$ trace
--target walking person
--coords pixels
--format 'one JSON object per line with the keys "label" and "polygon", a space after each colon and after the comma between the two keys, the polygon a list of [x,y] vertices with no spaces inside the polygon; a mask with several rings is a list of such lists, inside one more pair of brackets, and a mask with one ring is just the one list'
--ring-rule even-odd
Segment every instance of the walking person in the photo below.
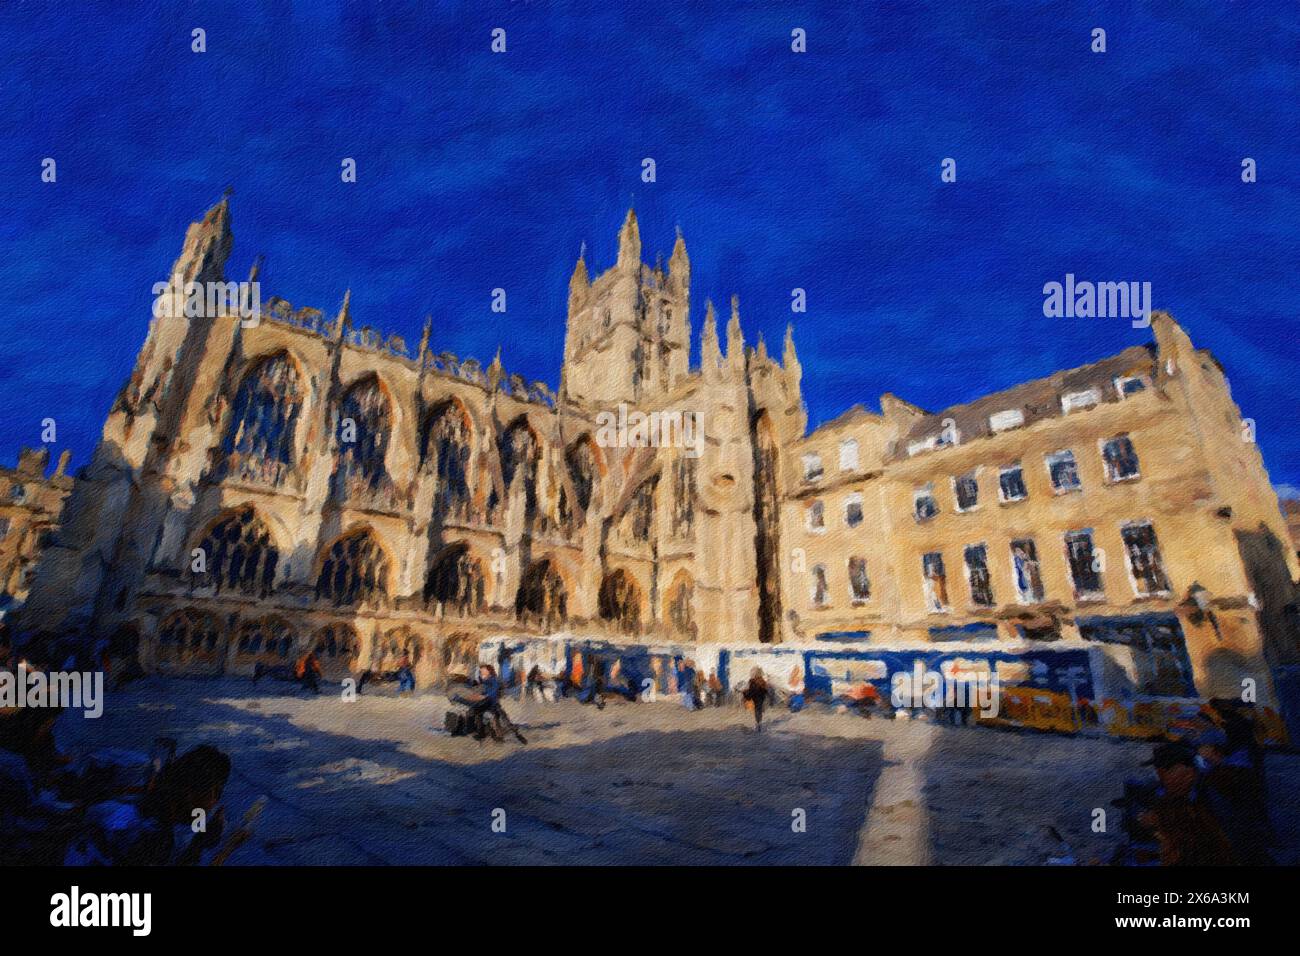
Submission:
{"label": "walking person", "polygon": [[414,692],[416,686],[410,656],[404,652],[397,665],[398,689],[399,695],[408,692]]}
{"label": "walking person", "polygon": [[761,726],[763,711],[769,695],[770,689],[765,679],[761,668],[755,667],[751,672],[750,678],[742,695],[747,707],[751,709],[754,716],[756,732],[761,732]]}
{"label": "walking person", "polygon": [[321,668],[314,649],[309,651],[298,660],[295,667],[295,677],[302,687],[315,693],[319,693],[319,679],[321,675]]}

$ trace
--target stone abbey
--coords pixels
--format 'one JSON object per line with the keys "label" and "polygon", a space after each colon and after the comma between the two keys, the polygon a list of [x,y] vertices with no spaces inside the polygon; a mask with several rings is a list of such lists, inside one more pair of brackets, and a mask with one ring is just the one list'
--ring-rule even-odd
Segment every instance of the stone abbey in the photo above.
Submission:
{"label": "stone abbey", "polygon": [[[1246,440],[1222,368],[1165,313],[1153,313],[1150,344],[932,414],[886,393],[876,413],[859,406],[809,433],[792,330],[779,358],[745,342],[735,298],[723,333],[707,304],[694,366],[688,254],[680,234],[665,267],[645,265],[635,213],[621,225],[616,263],[594,278],[580,257],[570,280],[563,364],[558,390],[432,348],[429,323],[417,348],[351,323],[349,298],[333,317],[270,297],[258,323],[241,322],[238,312],[154,316],[133,373],[113,405],[93,460],[78,474],[57,535],[43,553],[18,623],[27,633],[84,633],[136,648],[147,670],[236,674],[316,648],[329,675],[382,669],[409,654],[423,683],[475,657],[480,640],[566,633],[608,642],[692,648],[707,659],[710,647],[985,647],[1013,657],[1043,647],[1081,649],[1109,695],[1236,696],[1252,680],[1262,702],[1274,703],[1274,676],[1300,660],[1294,583],[1300,570],[1257,447]],[[171,283],[222,283],[233,239],[228,199],[190,226]],[[699,443],[612,443],[597,439],[598,422],[621,409],[697,415],[705,434]]]}

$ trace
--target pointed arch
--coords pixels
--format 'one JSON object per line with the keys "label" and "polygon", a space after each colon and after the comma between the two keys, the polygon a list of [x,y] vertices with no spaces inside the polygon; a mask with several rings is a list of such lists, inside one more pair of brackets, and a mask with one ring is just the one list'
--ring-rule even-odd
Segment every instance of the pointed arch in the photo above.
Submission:
{"label": "pointed arch", "polygon": [[388,481],[386,457],[392,432],[393,400],[376,373],[368,373],[349,386],[339,401],[337,430],[338,447],[335,470],[337,491],[345,495],[378,489]]}
{"label": "pointed arch", "polygon": [[193,673],[220,673],[223,668],[226,651],[226,638],[218,618],[213,614],[193,608],[182,608],[173,611],[164,618],[159,627],[156,638],[157,660],[164,668],[175,665]]}
{"label": "pointed arch", "polygon": [[391,561],[372,529],[365,526],[346,533],[327,546],[321,553],[315,591],[317,599],[331,602],[336,606],[383,605],[387,603]]}
{"label": "pointed arch", "polygon": [[461,542],[445,548],[431,564],[424,591],[424,601],[430,608],[441,607],[444,614],[451,612],[461,616],[479,613],[484,609],[486,582],[482,563],[473,556],[467,543]]}
{"label": "pointed arch", "polygon": [[473,425],[470,415],[459,398],[451,397],[434,406],[425,417],[421,427],[420,446],[421,469],[431,469],[435,476],[434,517],[442,519],[452,518],[466,520],[472,508],[472,497],[470,489]]}
{"label": "pointed arch", "polygon": [[663,618],[672,636],[694,641],[698,640],[698,630],[694,616],[694,601],[695,583],[689,571],[682,567],[674,576],[665,593]]}
{"label": "pointed arch", "polygon": [[213,587],[217,594],[224,590],[232,590],[264,598],[272,592],[280,556],[268,526],[250,503],[224,512],[210,522],[198,541],[204,571],[195,572],[195,556],[190,556],[190,579],[193,587]]}
{"label": "pointed arch", "polygon": [[568,617],[568,592],[564,580],[551,559],[540,559],[532,563],[522,576],[516,598],[516,615],[521,623],[537,625],[549,630],[553,630],[564,624]]}
{"label": "pointed arch", "polygon": [[570,444],[563,455],[568,480],[561,482],[558,500],[558,517],[562,527],[573,529],[584,523],[597,486],[605,474],[607,467],[597,446],[589,433],[585,433]]}
{"label": "pointed arch", "polygon": [[311,645],[320,663],[323,677],[335,680],[343,678],[355,671],[360,646],[356,630],[349,624],[341,621],[327,624],[318,629],[312,636]]}
{"label": "pointed arch", "polygon": [[243,623],[237,632],[235,652],[237,661],[245,664],[258,662],[276,664],[283,664],[292,660],[296,649],[297,636],[295,630],[285,619],[278,616],[271,616]]}
{"label": "pointed arch", "polygon": [[224,443],[225,474],[275,485],[281,484],[295,463],[295,433],[302,404],[302,377],[297,365],[287,352],[282,350],[263,357],[251,364],[237,387]]}
{"label": "pointed arch", "polygon": [[621,568],[608,573],[603,580],[599,592],[598,610],[600,618],[609,623],[620,632],[626,634],[635,634],[639,632],[641,624],[641,596],[640,589],[630,574]]}

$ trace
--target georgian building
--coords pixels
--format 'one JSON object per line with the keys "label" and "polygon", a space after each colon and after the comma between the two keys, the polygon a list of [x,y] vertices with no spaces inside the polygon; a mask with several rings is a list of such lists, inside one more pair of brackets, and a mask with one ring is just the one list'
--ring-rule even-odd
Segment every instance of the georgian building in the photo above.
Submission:
{"label": "georgian building", "polygon": [[[712,305],[706,305],[698,367],[691,367],[690,260],[679,235],[665,269],[644,264],[635,214],[627,215],[614,265],[593,279],[581,257],[571,277],[559,392],[475,361],[433,351],[431,321],[417,347],[352,324],[350,294],[334,316],[269,298],[258,322],[243,322],[237,310],[154,317],[133,373],[111,409],[95,458],[78,477],[60,534],[45,553],[21,623],[29,631],[94,633],[138,646],[145,666],[169,672],[243,672],[317,648],[329,674],[386,669],[409,653],[422,683],[471,659],[483,637],[566,633],[639,643],[929,646],[1074,647],[1098,652],[1108,694],[1235,695],[1249,678],[1272,700],[1271,669],[1299,661],[1293,583],[1299,569],[1275,495],[1218,363],[1165,314],[1153,316],[1154,343],[932,414],[887,393],[877,414],[858,407],[807,435],[799,360],[788,332],[781,360],[744,343],[736,299],[721,341]],[[189,228],[170,285],[223,283],[233,237],[225,199]],[[602,440],[599,420],[621,409],[701,416],[705,439],[697,447]]]}

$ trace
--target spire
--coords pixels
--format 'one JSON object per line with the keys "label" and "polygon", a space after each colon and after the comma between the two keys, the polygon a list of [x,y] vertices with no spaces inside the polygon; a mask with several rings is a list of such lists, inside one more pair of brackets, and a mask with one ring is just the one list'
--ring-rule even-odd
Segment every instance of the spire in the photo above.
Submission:
{"label": "spire", "polygon": [[585,243],[584,243],[570,279],[569,288],[570,311],[572,312],[575,306],[581,302],[589,288],[589,276],[585,261]]}
{"label": "spire", "polygon": [[717,332],[715,310],[710,299],[706,304],[706,312],[701,341],[701,365],[703,373],[708,376],[715,372],[721,364],[722,359]]}
{"label": "spire", "polygon": [[499,384],[504,377],[504,370],[501,358],[501,349],[499,345],[493,360],[488,367],[487,374],[490,391],[496,391]]}
{"label": "spire", "polygon": [[343,301],[335,322],[334,337],[335,340],[341,340],[351,324],[350,308],[351,292],[350,288],[347,288]]}
{"label": "spire", "polygon": [[618,268],[626,270],[639,270],[641,259],[641,243],[635,210],[630,208],[619,234],[619,246],[617,262]]}
{"label": "spire", "polygon": [[432,317],[430,313],[426,318],[423,327],[422,334],[417,355],[420,368],[423,369],[425,357],[428,353],[428,347],[431,336],[432,322]]}
{"label": "spire", "polygon": [[257,282],[260,275],[260,271],[264,261],[264,257],[259,254],[255,258],[250,269],[248,280],[249,283]]}
{"label": "spire", "polygon": [[792,365],[798,365],[799,363],[796,352],[793,335],[793,324],[791,321],[787,326],[784,343],[783,354],[783,363],[787,368]]}
{"label": "spire", "polygon": [[765,364],[769,361],[769,357],[763,334],[760,330],[757,339],[756,353],[757,361],[761,364]]}
{"label": "spire", "polygon": [[220,201],[208,210],[201,221],[192,223],[188,228],[181,253],[172,268],[170,278],[174,281],[179,280],[181,287],[190,282],[224,281],[224,265],[229,255],[233,239],[230,223],[229,196],[229,191]]}
{"label": "spire", "polygon": [[689,290],[690,278],[690,263],[680,225],[677,229],[676,240],[669,261],[669,278],[684,291]]}
{"label": "spire", "polygon": [[744,344],[739,311],[739,298],[734,294],[731,298],[731,315],[727,329],[727,359],[730,364],[743,366],[744,358]]}

